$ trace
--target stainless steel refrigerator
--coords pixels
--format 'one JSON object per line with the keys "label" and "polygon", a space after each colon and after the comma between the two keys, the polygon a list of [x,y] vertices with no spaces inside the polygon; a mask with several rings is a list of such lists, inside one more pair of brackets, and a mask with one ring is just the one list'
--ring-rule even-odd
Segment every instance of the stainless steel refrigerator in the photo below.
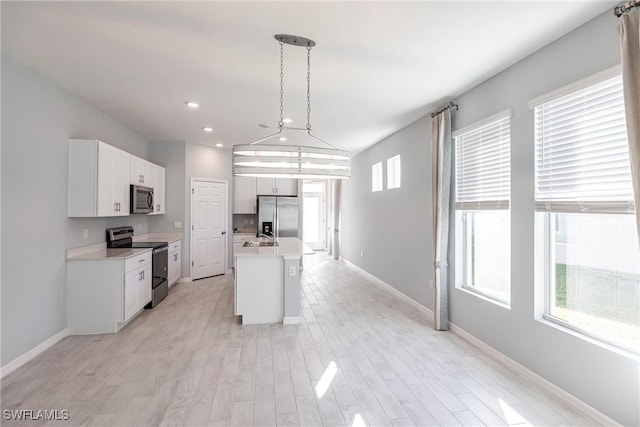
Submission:
{"label": "stainless steel refrigerator", "polygon": [[299,210],[298,197],[292,196],[258,196],[258,235],[264,234],[264,235],[277,237],[299,237],[298,229],[299,223],[298,214]]}

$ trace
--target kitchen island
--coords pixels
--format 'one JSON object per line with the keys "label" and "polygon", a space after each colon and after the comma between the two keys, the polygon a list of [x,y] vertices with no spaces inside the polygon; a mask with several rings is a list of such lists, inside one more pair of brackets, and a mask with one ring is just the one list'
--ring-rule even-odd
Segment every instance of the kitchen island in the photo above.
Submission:
{"label": "kitchen island", "polygon": [[300,268],[302,255],[314,253],[300,239],[291,237],[282,237],[277,240],[278,246],[239,247],[234,249],[234,313],[242,317],[242,324],[257,324],[278,323],[291,324],[300,322],[299,298],[300,294]]}

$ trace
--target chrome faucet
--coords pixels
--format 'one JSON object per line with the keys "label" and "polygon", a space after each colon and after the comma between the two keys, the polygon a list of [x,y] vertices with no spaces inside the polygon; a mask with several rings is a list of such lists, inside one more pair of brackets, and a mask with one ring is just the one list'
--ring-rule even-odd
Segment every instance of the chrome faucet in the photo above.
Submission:
{"label": "chrome faucet", "polygon": [[263,233],[262,233],[257,236],[259,237],[264,237],[271,240],[273,242],[275,242],[275,236],[273,235],[270,236]]}

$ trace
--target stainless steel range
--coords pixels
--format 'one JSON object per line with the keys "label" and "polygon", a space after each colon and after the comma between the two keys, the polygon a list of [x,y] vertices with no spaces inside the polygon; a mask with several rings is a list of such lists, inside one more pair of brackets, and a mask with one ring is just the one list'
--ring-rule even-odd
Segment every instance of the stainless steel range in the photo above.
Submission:
{"label": "stainless steel range", "polygon": [[146,308],[153,308],[165,298],[168,294],[168,242],[133,242],[134,229],[130,226],[119,227],[106,229],[106,236],[107,248],[152,248],[152,301],[144,307]]}

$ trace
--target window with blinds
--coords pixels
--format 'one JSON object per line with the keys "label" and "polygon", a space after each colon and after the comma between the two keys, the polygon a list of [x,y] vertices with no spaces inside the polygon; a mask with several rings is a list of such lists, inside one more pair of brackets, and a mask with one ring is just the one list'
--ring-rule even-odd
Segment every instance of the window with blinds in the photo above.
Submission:
{"label": "window with blinds", "polygon": [[492,117],[476,125],[470,126],[454,133],[456,160],[456,209],[490,210],[503,209],[509,209],[510,197],[510,110]]}
{"label": "window with blinds", "polygon": [[626,134],[622,80],[619,75],[590,86],[539,104],[534,107],[535,118],[536,168],[536,208],[540,211],[617,213],[633,211],[633,197],[628,145]]}

